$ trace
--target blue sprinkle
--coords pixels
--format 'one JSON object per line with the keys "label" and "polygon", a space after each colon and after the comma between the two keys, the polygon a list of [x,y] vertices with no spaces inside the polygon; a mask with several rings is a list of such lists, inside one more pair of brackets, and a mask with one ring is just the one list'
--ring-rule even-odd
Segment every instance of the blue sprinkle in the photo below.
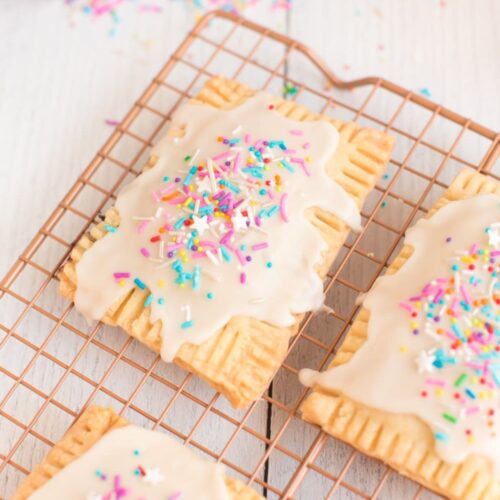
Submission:
{"label": "blue sprinkle", "polygon": [[435,439],[441,441],[445,442],[448,441],[448,437],[445,433],[438,431],[434,433],[434,435]]}
{"label": "blue sprinkle", "polygon": [[211,300],[212,298],[213,300],[214,294],[212,292],[208,292],[210,293],[207,293],[207,298]]}
{"label": "blue sprinkle", "polygon": [[149,307],[151,304],[153,299],[153,295],[151,294],[149,294],[144,303],[144,307]]}
{"label": "blue sprinkle", "polygon": [[186,329],[192,327],[194,323],[193,322],[191,319],[190,321],[186,321],[181,324],[181,327],[182,329]]}
{"label": "blue sprinkle", "polygon": [[294,173],[294,169],[290,164],[289,162],[283,159],[280,163],[284,167],[289,171],[293,173]]}
{"label": "blue sprinkle", "polygon": [[467,388],[466,387],[465,392],[471,399],[476,399],[477,396],[476,395],[471,389]]}
{"label": "blue sprinkle", "polygon": [[225,261],[229,262],[231,261],[231,257],[227,250],[225,249],[226,248],[222,246],[220,247],[222,255]]}
{"label": "blue sprinkle", "polygon": [[162,297],[160,297],[157,302],[158,302],[159,305],[161,305],[165,304],[165,299]]}
{"label": "blue sprinkle", "polygon": [[104,227],[105,230],[112,233],[116,233],[118,230],[118,228],[110,225],[109,224],[105,224]]}
{"label": "blue sprinkle", "polygon": [[147,287],[145,285],[140,279],[136,278],[134,280],[135,285],[139,288],[143,290]]}

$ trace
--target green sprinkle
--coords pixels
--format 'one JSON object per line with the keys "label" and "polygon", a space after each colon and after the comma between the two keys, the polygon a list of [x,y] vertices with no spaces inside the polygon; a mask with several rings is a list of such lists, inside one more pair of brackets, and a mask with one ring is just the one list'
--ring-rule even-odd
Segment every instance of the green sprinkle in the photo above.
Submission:
{"label": "green sprinkle", "polygon": [[140,454],[139,450],[137,449],[136,448],[133,452],[134,455],[137,456]]}
{"label": "green sprinkle", "polygon": [[210,293],[207,293],[207,298],[211,300],[212,298],[213,300],[214,294],[212,292],[208,292]]}
{"label": "green sprinkle", "polygon": [[190,155],[186,155],[184,158],[184,161],[188,161],[192,158],[191,157]]}
{"label": "green sprinkle", "polygon": [[459,387],[464,383],[467,378],[467,374],[463,373],[455,380],[454,385],[455,387]]}
{"label": "green sprinkle", "polygon": [[271,261],[268,261],[266,264],[267,268],[272,268],[273,265]]}
{"label": "green sprinkle", "polygon": [[385,208],[387,206],[387,202],[385,201],[383,201],[381,205],[381,208]]}
{"label": "green sprinkle", "polygon": [[134,473],[136,476],[140,475],[141,472],[140,471],[137,467],[134,471]]}
{"label": "green sprinkle", "polygon": [[444,419],[454,424],[457,422],[457,418],[454,416],[448,413],[443,413],[442,416]]}
{"label": "green sprinkle", "polygon": [[194,323],[193,322],[191,319],[190,321],[186,321],[181,324],[181,327],[182,329],[186,329],[192,327]]}
{"label": "green sprinkle", "polygon": [[170,179],[170,177],[168,176],[164,176],[163,179],[164,182],[168,182]]}
{"label": "green sprinkle", "polygon": [[104,227],[105,230],[109,232],[114,233],[118,231],[118,228],[110,225],[109,224],[105,224]]}

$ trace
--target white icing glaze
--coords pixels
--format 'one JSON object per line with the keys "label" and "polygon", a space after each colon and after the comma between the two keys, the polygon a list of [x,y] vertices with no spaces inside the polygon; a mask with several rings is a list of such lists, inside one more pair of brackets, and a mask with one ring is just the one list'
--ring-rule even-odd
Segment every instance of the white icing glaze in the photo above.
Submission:
{"label": "white icing glaze", "polygon": [[[123,498],[155,500],[229,500],[229,496],[225,483],[223,466],[201,459],[186,447],[162,433],[148,430],[133,425],[129,425],[108,432],[89,450],[65,467],[30,496],[30,500],[52,500],[58,498],[69,500],[119,500]],[[124,489],[121,495],[117,490]]]}
{"label": "white icing glaze", "polygon": [[[258,94],[233,110],[225,111],[198,104],[185,104],[174,114],[173,123],[185,125],[185,136],[175,139],[167,138],[158,144],[152,153],[160,158],[154,167],[137,178],[119,193],[116,204],[121,220],[118,231],[108,234],[87,250],[76,267],[77,275],[76,307],[89,318],[100,319],[114,302],[134,287],[133,279],[138,278],[152,291],[151,319],[162,321],[162,358],[172,360],[183,342],[200,343],[216,332],[234,316],[249,316],[280,326],[288,326],[294,323],[296,314],[319,308],[323,301],[323,283],[315,271],[326,245],[320,233],[306,218],[305,211],[311,207],[320,207],[339,216],[357,230],[360,226],[360,216],[354,200],[326,173],[326,165],[333,155],[338,143],[338,133],[332,125],[324,121],[296,122],[269,108],[271,95]],[[255,216],[263,206],[279,203],[280,199],[260,196],[253,186],[250,194],[247,182],[255,180],[249,173],[242,173],[246,151],[240,147],[258,140],[285,140],[287,149],[265,149],[271,160],[272,173],[281,175],[280,197],[286,192],[285,216],[263,217],[260,231],[251,217],[247,220],[241,207],[226,228],[215,218],[207,231],[207,217],[192,218],[203,239],[217,243],[234,225],[235,233],[228,243],[237,249],[242,243],[249,248],[266,240],[268,248],[240,254],[251,254],[252,261],[239,265],[233,252],[229,265],[214,249],[209,258],[193,259],[186,265],[188,270],[201,265],[200,283],[195,291],[191,285],[182,288],[174,283],[177,273],[157,259],[159,244],[149,243],[149,239],[156,234],[160,224],[169,221],[174,224],[180,216],[189,216],[189,211],[154,199],[151,194],[173,184],[171,178],[165,185],[164,176],[185,178],[189,168],[226,151],[228,147],[216,141],[217,136],[240,138],[240,142],[230,150],[232,165],[223,177],[258,204],[245,203]],[[198,193],[214,193],[212,173],[196,183]],[[113,278],[115,272],[129,272],[132,276],[119,286]],[[294,168],[294,174],[281,164],[279,158],[285,158]],[[304,169],[293,158],[311,158]],[[145,246],[151,257],[147,259],[139,250]],[[175,258],[165,259],[167,242],[161,259],[171,263]],[[193,320],[192,327],[182,328],[182,323]],[[240,284],[242,271],[246,276],[246,284]],[[137,217],[151,218],[150,222],[138,221]],[[138,234],[138,226],[144,222],[143,233]],[[245,228],[245,221],[251,220],[251,228]],[[187,166],[185,155],[193,156]],[[214,158],[215,176],[219,164]],[[165,303],[158,305],[157,298],[163,298]],[[237,153],[242,155],[235,166]],[[208,293],[214,294],[210,301],[207,297]]]}
{"label": "white icing glaze", "polygon": [[[500,227],[491,228],[487,234],[484,229],[500,220],[500,201],[498,196],[489,194],[447,204],[429,219],[421,219],[408,231],[405,242],[415,249],[410,258],[396,274],[379,277],[364,299],[363,304],[370,312],[367,339],[349,361],[320,373],[307,369],[299,372],[303,385],[320,387],[343,394],[367,406],[397,414],[410,414],[418,416],[430,426],[436,439],[436,451],[446,461],[452,463],[462,462],[469,454],[480,454],[490,459],[500,473],[500,357],[499,346],[491,355],[487,383],[481,382],[474,369],[466,365],[486,337],[481,333],[480,341],[453,349],[447,331],[453,336],[451,316],[446,316],[456,289],[460,293],[460,284],[465,284],[469,302],[478,297],[482,285],[467,285],[473,274],[483,280],[493,312],[490,318],[476,306],[461,316],[456,325],[463,336],[478,330],[485,332],[484,321],[489,322],[496,333],[487,335],[489,345],[500,346],[499,306],[494,304],[492,292],[499,289],[498,282],[487,270],[488,263],[476,260],[474,273],[467,269],[467,261],[460,261],[475,242],[490,251],[499,250]],[[421,309],[413,316],[399,304],[418,304],[416,297],[421,295],[425,285],[440,278],[448,280],[453,277],[454,281],[444,296],[432,308],[421,301]],[[455,359],[454,364],[446,364],[438,369],[432,363],[441,358],[441,347],[443,356]],[[434,290],[428,287],[430,302],[435,302]],[[456,424],[443,417],[445,413],[457,418]],[[468,374],[464,382],[456,383],[462,373]],[[463,394],[466,389],[472,390],[475,398]],[[458,300],[453,307],[462,307]],[[456,272],[450,266],[460,266]],[[466,253],[456,254],[465,249]]]}

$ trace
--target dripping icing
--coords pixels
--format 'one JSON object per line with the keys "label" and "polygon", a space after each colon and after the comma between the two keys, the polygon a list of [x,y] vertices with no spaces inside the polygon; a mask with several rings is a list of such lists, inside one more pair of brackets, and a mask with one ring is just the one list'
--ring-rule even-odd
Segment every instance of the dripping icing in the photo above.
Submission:
{"label": "dripping icing", "polygon": [[[151,308],[151,321],[162,320],[162,357],[170,361],[184,342],[199,344],[223,327],[234,316],[252,317],[280,326],[292,326],[296,314],[319,308],[323,301],[322,282],[315,270],[327,245],[306,214],[307,209],[319,207],[337,215],[353,228],[360,229],[360,215],[354,200],[326,173],[338,143],[338,133],[332,125],[324,121],[296,122],[270,109],[271,95],[258,94],[233,110],[225,111],[202,105],[185,104],[175,114],[172,122],[186,126],[184,136],[173,139],[167,137],[155,147],[152,154],[158,158],[157,164],[124,188],[117,198],[116,207],[120,215],[120,225],[86,251],[76,268],[78,285],[75,296],[75,304],[79,310],[92,319],[101,319],[112,304],[136,287],[151,290],[143,305]],[[168,253],[177,244],[172,241],[150,242],[157,237],[158,219],[170,228],[169,233],[182,233],[188,218],[205,239],[192,245],[216,243],[219,248],[205,247],[205,257],[185,265],[177,254]],[[201,201],[188,199],[186,179],[195,187],[194,195],[208,193],[209,201],[223,191],[222,199],[236,200],[242,189],[253,190],[249,200],[243,200],[248,216],[239,207],[229,222],[212,221],[207,225],[209,215]],[[267,178],[255,165],[265,167],[265,155],[270,157],[274,178],[271,190],[265,183]],[[250,147],[254,147],[254,164],[243,164]],[[161,200],[179,194],[179,208]],[[251,184],[263,180],[258,189]],[[301,134],[289,133],[300,128]],[[307,152],[302,146],[307,139]],[[200,175],[195,169],[202,166]]]}
{"label": "dripping icing", "polygon": [[[428,424],[434,435],[437,453],[446,461],[452,463],[462,462],[469,454],[478,454],[490,458],[496,470],[500,472],[500,439],[499,435],[500,393],[500,338],[498,301],[495,311],[472,306],[469,314],[467,300],[471,301],[484,288],[486,295],[499,288],[495,272],[498,272],[500,229],[500,207],[498,195],[489,194],[447,204],[429,219],[420,220],[408,231],[405,243],[413,248],[413,254],[397,273],[380,277],[363,299],[363,304],[370,312],[367,339],[347,363],[335,366],[321,373],[306,369],[299,372],[303,385],[321,387],[341,393],[365,405],[392,413],[417,415]],[[485,381],[467,363],[482,356],[481,341],[494,349],[484,353],[490,363]],[[455,295],[455,286],[462,299],[451,305],[464,310],[454,326],[445,309]],[[440,283],[448,283],[453,275],[454,281],[440,298],[430,294],[434,308],[428,305],[430,299],[420,300],[422,312],[414,307],[422,293],[440,293]],[[476,335],[482,329],[478,342],[458,344],[455,337]],[[487,268],[493,264],[480,251],[495,252],[496,271]],[[468,280],[483,279],[483,285]],[[432,324],[443,325],[441,333]],[[477,259],[466,256],[476,251]],[[478,268],[468,269],[475,262]]]}

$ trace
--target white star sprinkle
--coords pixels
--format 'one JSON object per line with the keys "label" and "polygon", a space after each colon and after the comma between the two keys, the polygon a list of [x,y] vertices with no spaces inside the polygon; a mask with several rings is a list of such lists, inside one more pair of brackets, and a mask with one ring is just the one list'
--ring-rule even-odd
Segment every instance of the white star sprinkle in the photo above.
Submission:
{"label": "white star sprinkle", "polygon": [[201,237],[202,234],[203,236],[204,231],[209,229],[209,225],[207,221],[207,217],[206,216],[202,217],[197,217],[199,216],[194,215],[192,221],[193,219],[193,223],[191,227],[195,229]]}
{"label": "white star sprinkle", "polygon": [[201,180],[197,182],[197,190],[199,193],[208,192],[210,193],[212,189],[211,186],[210,180],[207,175],[206,177],[205,177]]}
{"label": "white star sprinkle", "polygon": [[240,230],[247,229],[247,217],[244,216],[238,211],[235,216],[231,218],[233,226],[236,231]]}
{"label": "white star sprinkle", "polygon": [[489,240],[489,244],[495,248],[499,246],[500,244],[500,231],[496,228],[490,227],[488,232]]}
{"label": "white star sprinkle", "polygon": [[432,363],[435,361],[436,357],[432,354],[425,351],[421,351],[417,358],[414,359],[417,365],[418,373],[431,373],[434,371],[434,367]]}
{"label": "white star sprinkle", "polygon": [[144,477],[144,481],[151,484],[156,485],[164,480],[164,476],[160,472],[159,468],[155,468],[153,469],[146,469],[146,473]]}

